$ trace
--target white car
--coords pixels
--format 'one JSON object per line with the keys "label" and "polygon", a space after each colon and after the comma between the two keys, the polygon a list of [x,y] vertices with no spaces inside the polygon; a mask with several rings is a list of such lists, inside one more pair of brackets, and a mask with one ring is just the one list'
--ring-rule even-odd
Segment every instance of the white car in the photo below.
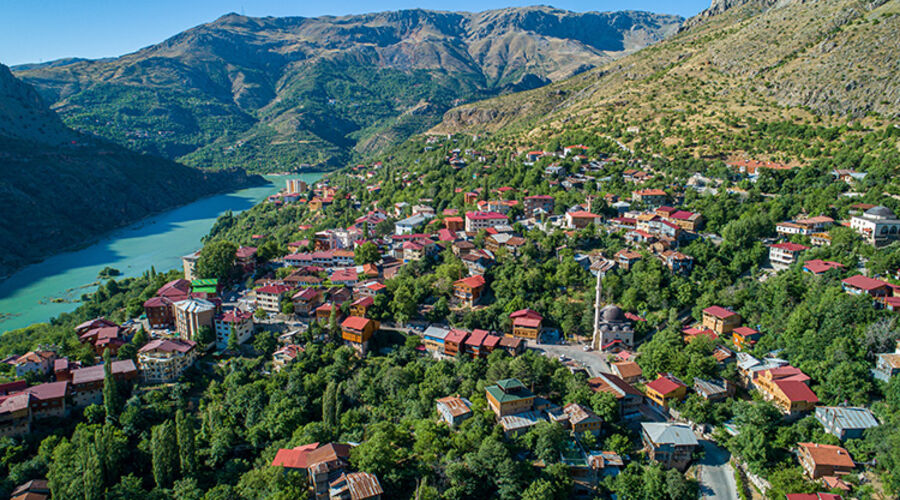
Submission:
{"label": "white car", "polygon": [[587,352],[592,351],[592,346],[588,345],[584,345],[583,347],[583,351]]}

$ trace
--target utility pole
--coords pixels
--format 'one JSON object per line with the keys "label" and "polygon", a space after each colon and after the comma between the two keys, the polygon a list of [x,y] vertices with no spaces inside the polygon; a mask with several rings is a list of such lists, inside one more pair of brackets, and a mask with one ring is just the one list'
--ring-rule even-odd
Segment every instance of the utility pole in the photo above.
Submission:
{"label": "utility pole", "polygon": [[602,291],[602,274],[598,269],[595,291],[594,317],[592,341],[592,347],[596,349],[600,347],[596,345],[598,332],[598,326],[600,322],[601,301]]}

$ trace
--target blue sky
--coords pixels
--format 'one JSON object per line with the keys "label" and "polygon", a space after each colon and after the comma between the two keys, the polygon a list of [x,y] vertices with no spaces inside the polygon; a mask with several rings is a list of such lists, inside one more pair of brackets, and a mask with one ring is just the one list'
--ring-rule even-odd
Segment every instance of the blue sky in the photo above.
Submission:
{"label": "blue sky", "polygon": [[[6,0],[0,3],[0,62],[9,65],[46,61],[67,57],[96,58],[121,55],[161,41],[188,28],[213,20],[229,12],[243,13],[250,16],[299,16],[340,15],[409,8],[476,11],[512,6],[532,5],[541,2],[512,0],[340,0],[336,1],[282,0]],[[710,0],[593,0],[559,0],[549,3],[555,7],[576,11],[642,10],[687,16],[695,14],[708,6]]]}

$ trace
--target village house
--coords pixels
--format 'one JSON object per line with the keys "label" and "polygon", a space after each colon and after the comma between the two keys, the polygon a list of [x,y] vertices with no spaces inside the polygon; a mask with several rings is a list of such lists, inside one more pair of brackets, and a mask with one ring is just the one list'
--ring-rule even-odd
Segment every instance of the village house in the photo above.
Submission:
{"label": "village house", "polygon": [[464,420],[472,416],[473,413],[471,409],[472,404],[468,399],[455,396],[449,396],[436,400],[436,408],[441,419],[447,423],[452,427],[455,427]]}
{"label": "village house", "polygon": [[211,330],[214,326],[214,319],[217,309],[216,305],[209,301],[204,299],[192,299],[194,298],[176,302],[173,306],[175,314],[175,320],[176,330],[181,337],[190,340],[195,340],[202,327],[209,327]]}
{"label": "village house", "polygon": [[667,409],[674,403],[680,402],[686,396],[687,390],[687,386],[677,379],[670,375],[660,374],[658,378],[646,384],[645,389],[645,395],[651,403],[662,409]]}
{"label": "village house", "polygon": [[31,432],[31,424],[32,420],[31,407],[31,402],[32,396],[28,393],[17,393],[12,395],[0,396],[0,438],[5,437],[18,437],[23,436]]}
{"label": "village house", "polygon": [[506,216],[500,213],[479,211],[475,212],[470,211],[465,213],[465,231],[470,232],[477,232],[480,230],[507,224],[508,220]]}
{"label": "village house", "polygon": [[690,463],[694,451],[699,444],[694,433],[688,425],[676,423],[641,422],[641,435],[644,448],[650,459],[659,463],[664,467],[677,469],[681,471],[685,470]]}
{"label": "village house", "polygon": [[308,474],[315,500],[330,500],[330,485],[340,477],[349,466],[350,451],[354,445],[337,443],[329,443],[319,447],[309,453],[306,458],[308,465]]}
{"label": "village house", "polygon": [[689,274],[693,267],[693,258],[680,252],[672,250],[666,250],[660,254],[660,258],[667,269],[676,274]]}
{"label": "village house", "polygon": [[309,287],[311,288],[305,288],[297,292],[292,296],[292,300],[295,314],[307,317],[313,315],[315,310],[322,303],[322,294],[319,290]]}
{"label": "village house", "polygon": [[569,403],[562,408],[567,417],[569,429],[577,435],[581,435],[586,432],[588,432],[596,436],[600,433],[603,420],[590,409],[576,403]]}
{"label": "village house", "polygon": [[728,336],[735,328],[739,326],[742,320],[738,314],[726,308],[718,306],[710,306],[702,311],[702,327],[710,329],[720,336]]}
{"label": "village house", "polygon": [[117,325],[111,326],[103,326],[88,330],[79,336],[80,343],[87,343],[92,345],[95,354],[100,355],[108,348],[114,356],[118,351],[118,349],[126,343],[125,339],[122,337],[123,329]]}
{"label": "village house", "polygon": [[250,274],[254,272],[256,268],[257,248],[255,247],[249,247],[241,246],[236,250],[235,261],[235,265],[241,270],[242,274]]}
{"label": "village house", "polygon": [[617,401],[618,405],[619,413],[622,418],[634,418],[640,416],[639,408],[643,401],[643,394],[620,377],[612,374],[603,373],[599,373],[597,377],[588,380],[587,382],[590,388],[595,392],[607,392],[613,394]]}
{"label": "village house", "polygon": [[381,499],[384,492],[376,475],[365,472],[354,472],[352,473],[342,473],[334,480],[329,483],[328,495],[330,500],[377,500]]}
{"label": "village house", "polygon": [[803,271],[809,273],[816,275],[824,274],[832,269],[842,269],[846,266],[838,262],[830,261],[824,261],[820,259],[812,259],[803,263]]}
{"label": "village house", "polygon": [[450,332],[448,329],[433,325],[429,325],[423,332],[423,340],[426,350],[438,353],[444,353],[444,349],[445,339]]}
{"label": "village house", "polygon": [[543,317],[538,313],[530,309],[523,309],[514,312],[509,315],[512,322],[512,335],[517,337],[536,341],[540,334],[542,326]]}
{"label": "village house", "polygon": [[665,205],[668,196],[667,196],[666,192],[660,189],[643,189],[643,190],[632,191],[632,202],[641,203],[646,206],[651,208]]}
{"label": "village house", "polygon": [[693,381],[693,390],[706,400],[716,402],[725,400],[728,397],[733,395],[733,387],[726,380],[722,379],[716,381],[703,379],[695,377]]}
{"label": "village house", "polygon": [[618,266],[627,271],[637,262],[642,259],[643,255],[636,251],[627,249],[621,249],[613,256]]}
{"label": "village house", "polygon": [[73,386],[67,381],[59,381],[57,382],[45,383],[29,387],[21,391],[30,394],[30,409],[33,419],[50,418],[50,417],[61,418],[68,416],[68,402],[73,390]]}
{"label": "village house", "polygon": [[484,291],[486,282],[482,275],[476,275],[458,280],[454,283],[454,296],[463,306],[472,307],[479,302]]}
{"label": "village house", "polygon": [[626,361],[620,361],[612,363],[612,370],[623,380],[627,383],[632,384],[640,382],[643,378],[642,368],[634,361],[628,360]]}
{"label": "village house", "polygon": [[494,385],[490,385],[485,388],[488,405],[498,418],[508,415],[512,415],[533,410],[535,399],[534,394],[526,388],[522,382],[514,378],[500,380]]}
{"label": "village house", "polygon": [[[94,404],[102,404],[102,390],[104,378],[104,365],[101,364],[78,369],[72,371],[71,389],[74,406],[79,409]],[[134,362],[129,360],[112,361],[111,371],[114,379],[119,382],[123,382],[139,378],[140,374]]]}
{"label": "village house", "polygon": [[862,407],[832,406],[821,406],[815,408],[815,417],[823,426],[826,432],[835,436],[842,440],[863,438],[863,434],[866,429],[877,427],[879,423],[873,413],[867,409]]}
{"label": "village house", "polygon": [[365,356],[368,350],[369,341],[374,335],[380,326],[378,322],[374,320],[362,317],[354,316],[348,316],[341,324],[342,338],[345,342],[356,350],[361,356]]}
{"label": "village house", "polygon": [[835,476],[849,474],[856,466],[847,450],[839,446],[805,442],[806,443],[798,443],[797,457],[806,475],[815,480],[830,476]]}
{"label": "village house", "polygon": [[504,336],[499,338],[498,347],[503,349],[511,356],[517,356],[525,352],[525,342],[523,339],[507,335]]}
{"label": "village house", "polygon": [[736,349],[739,351],[747,349],[752,349],[761,337],[761,333],[754,329],[746,326],[743,326],[732,329],[732,341]]}
{"label": "village house", "polygon": [[288,344],[275,351],[272,356],[272,360],[273,368],[276,372],[281,370],[285,366],[293,362],[299,354],[305,350],[301,346],[293,344]]}
{"label": "village house", "polygon": [[881,280],[867,277],[860,274],[842,280],[842,287],[845,292],[854,295],[861,295],[866,294],[876,299],[891,296],[892,294],[892,289],[889,283]]}
{"label": "village house", "polygon": [[54,362],[57,358],[56,352],[45,350],[35,350],[27,353],[15,359],[14,364],[15,375],[20,378],[25,376],[28,373],[33,373],[41,375],[49,374],[52,370]]}
{"label": "village house", "polygon": [[444,339],[444,354],[448,356],[455,356],[461,352],[465,353],[465,341],[469,335],[468,331],[457,329],[451,329]]}
{"label": "village house", "polygon": [[754,380],[754,385],[763,395],[764,399],[769,400],[789,418],[795,418],[814,409],[819,400],[815,393],[808,387],[809,377],[797,368],[788,365],[761,371]]}
{"label": "village house", "polygon": [[900,349],[896,353],[880,353],[876,354],[876,365],[872,372],[874,377],[884,382],[889,382],[891,377],[900,374]]}
{"label": "village house", "polygon": [[192,365],[198,354],[198,349],[193,341],[176,338],[172,339],[157,339],[151,341],[138,350],[137,361],[143,381],[147,383],[164,383],[176,381],[186,369]]}
{"label": "village house", "polygon": [[254,326],[252,313],[235,308],[227,311],[215,317],[216,349],[224,349],[228,346],[229,339],[233,334],[236,338],[237,344],[242,344],[248,340],[252,335]]}
{"label": "village house", "polygon": [[582,229],[591,226],[600,222],[601,216],[582,210],[576,210],[578,211],[566,212],[565,217],[566,227],[570,229]]}
{"label": "village house", "polygon": [[775,270],[783,270],[788,268],[792,265],[797,262],[801,253],[809,249],[806,245],[789,242],[775,244],[769,245],[769,259],[770,263]]}
{"label": "village house", "polygon": [[900,238],[900,219],[897,218],[893,211],[886,207],[882,206],[877,206],[866,210],[863,214],[852,216],[850,223],[850,227],[860,234],[866,242],[877,247],[886,245]]}

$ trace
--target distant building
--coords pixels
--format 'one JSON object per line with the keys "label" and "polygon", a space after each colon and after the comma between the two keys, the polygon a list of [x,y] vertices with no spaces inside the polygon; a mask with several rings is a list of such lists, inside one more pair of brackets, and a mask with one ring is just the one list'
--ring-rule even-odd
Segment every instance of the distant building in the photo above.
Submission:
{"label": "distant building", "polygon": [[465,217],[465,230],[468,232],[477,232],[480,230],[495,227],[499,225],[504,225],[508,223],[508,218],[503,214],[495,212],[488,212],[478,211],[476,212],[466,212]]}
{"label": "distant building", "polygon": [[893,211],[886,207],[882,206],[877,206],[867,210],[861,215],[852,216],[850,223],[850,227],[859,233],[865,241],[877,247],[886,245],[900,238],[900,219],[897,218]]}
{"label": "distant building", "polygon": [[166,297],[155,296],[145,301],[143,305],[148,323],[151,329],[162,329],[170,327],[174,323],[173,306],[173,301]]}
{"label": "distant building", "polygon": [[618,349],[634,347],[634,329],[631,320],[628,319],[622,309],[615,305],[607,305],[600,310],[596,321],[592,344],[594,349],[605,351],[614,351]]}
{"label": "distant building", "polygon": [[476,275],[458,280],[454,283],[454,297],[462,304],[471,308],[480,301],[486,282],[482,275]]}
{"label": "distant building", "polygon": [[658,378],[646,384],[645,389],[645,395],[650,402],[660,408],[667,409],[674,403],[682,401],[686,395],[687,388],[682,382],[671,376],[667,375],[660,375]]}
{"label": "distant building", "polygon": [[384,492],[376,475],[365,472],[355,472],[353,473],[343,473],[334,480],[329,483],[329,500],[377,500],[381,499]]}
{"label": "distant building", "polygon": [[774,269],[779,270],[787,269],[792,265],[797,262],[801,253],[809,249],[807,246],[790,242],[774,244],[769,246],[769,259],[770,263]]}
{"label": "distant building", "polygon": [[509,314],[512,321],[512,335],[518,337],[533,340],[537,340],[541,332],[543,317],[538,313],[530,309],[522,309]]}
{"label": "distant building", "polygon": [[200,256],[200,250],[182,257],[184,279],[188,281],[192,281],[198,277],[195,273],[196,263]]}

